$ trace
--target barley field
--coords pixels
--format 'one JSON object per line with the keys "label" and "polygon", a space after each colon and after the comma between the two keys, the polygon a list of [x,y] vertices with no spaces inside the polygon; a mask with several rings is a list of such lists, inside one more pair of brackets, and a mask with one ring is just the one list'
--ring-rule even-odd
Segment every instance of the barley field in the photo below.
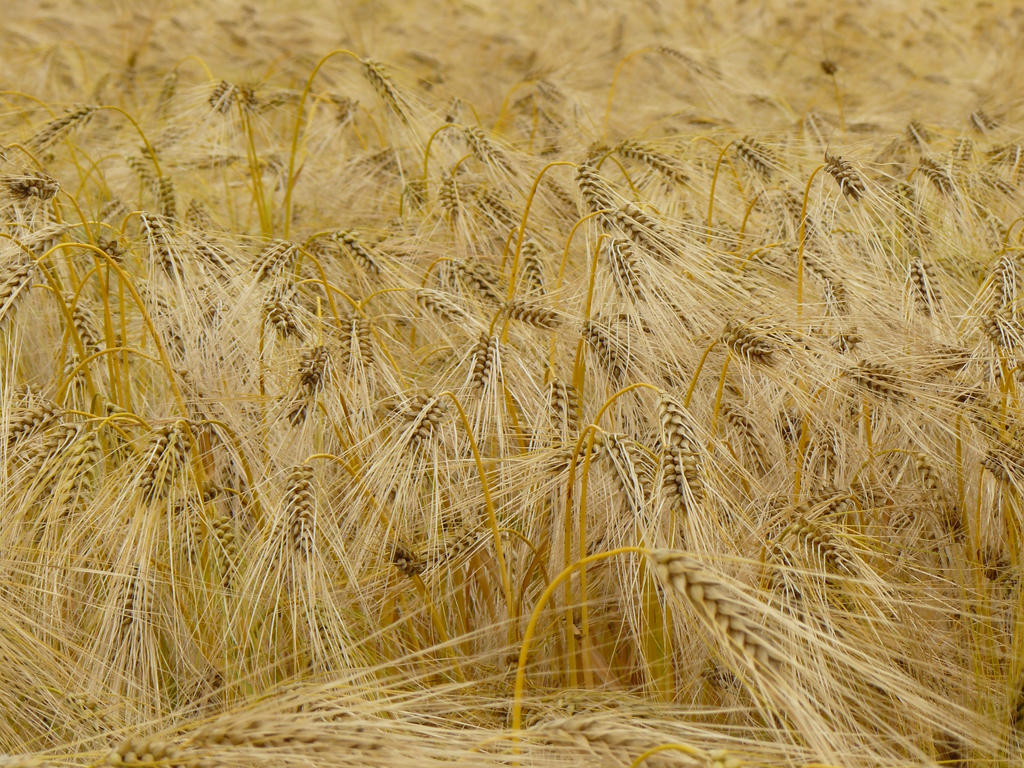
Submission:
{"label": "barley field", "polygon": [[1015,3],[780,0],[569,2],[147,2],[41,0],[4,5],[0,56],[0,768],[573,766],[732,767],[1020,766],[1024,747],[1024,284],[1018,275],[1024,246],[1024,9]]}

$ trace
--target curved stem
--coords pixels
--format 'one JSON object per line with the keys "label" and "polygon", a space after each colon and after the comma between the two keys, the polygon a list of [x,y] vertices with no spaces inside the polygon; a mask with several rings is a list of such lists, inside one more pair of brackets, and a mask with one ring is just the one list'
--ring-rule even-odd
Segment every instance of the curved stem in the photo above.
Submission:
{"label": "curved stem", "polygon": [[754,207],[763,194],[765,194],[765,190],[762,189],[754,195],[747,207],[738,232],[736,253],[739,255],[742,249],[746,226]]}
{"label": "curved stem", "polygon": [[508,89],[500,107],[499,112],[493,127],[491,129],[493,133],[497,134],[507,114],[510,100],[513,94],[522,88],[531,85],[536,82],[536,78],[518,81]]}
{"label": "curved stem", "polygon": [[561,287],[564,276],[564,271],[567,264],[570,247],[574,237],[579,227],[590,219],[598,216],[612,212],[612,209],[602,209],[588,214],[582,217],[575,222],[569,233],[560,263],[558,275],[556,280],[555,293],[557,295]]}
{"label": "curved stem", "polygon": [[58,394],[57,400],[61,403],[66,392],[67,386],[81,370],[87,366],[94,360],[102,356],[113,353],[131,352],[135,355],[159,364],[161,360],[132,347],[119,346],[117,347],[105,348],[90,354],[83,359],[67,374],[66,378],[65,385]]}
{"label": "curved stem", "polygon": [[524,633],[518,661],[513,696],[512,719],[512,730],[517,731],[521,730],[522,722],[522,701],[525,684],[526,663],[530,644],[535,633],[542,611],[560,584],[570,577],[575,571],[588,565],[621,554],[632,553],[644,555],[648,553],[647,549],[636,546],[625,546],[608,551],[591,555],[578,560],[565,568],[550,582],[534,608]]}
{"label": "curved stem", "polygon": [[811,183],[816,175],[823,169],[825,165],[819,165],[810,175],[806,184],[803,197],[800,220],[798,240],[797,275],[797,315],[798,319],[802,318],[803,304],[804,260],[804,252],[806,236],[806,212]]}
{"label": "curved stem", "polygon": [[926,456],[928,455],[917,451],[913,451],[905,449],[894,448],[871,452],[868,458],[861,463],[851,477],[848,485],[852,488],[859,478],[861,472],[874,462],[877,459],[887,455],[900,454],[904,454],[912,456]]}
{"label": "curved stem", "polygon": [[34,103],[49,112],[51,118],[55,118],[56,114],[51,105],[38,98],[20,90],[12,89],[4,89],[0,91],[0,96],[16,95]]}
{"label": "curved stem", "polygon": [[494,540],[496,558],[502,581],[503,590],[505,595],[508,613],[511,620],[510,631],[515,625],[515,604],[512,596],[511,583],[498,524],[497,517],[487,478],[486,471],[473,434],[471,424],[457,396],[451,390],[445,390],[438,397],[448,396],[452,401],[458,412],[467,436],[480,479],[484,497],[489,526]]}
{"label": "curved stem", "polygon": [[708,356],[711,351],[720,339],[716,337],[704,351],[695,370],[683,402],[685,407],[689,407],[699,376],[704,366]]}
{"label": "curved stem", "polygon": [[368,295],[358,302],[356,309],[361,313],[366,315],[365,308],[369,301],[379,296],[390,293],[401,292],[408,292],[409,289],[404,287],[394,287],[377,290]]}
{"label": "curved stem", "polygon": [[[576,389],[579,400],[577,409],[581,411],[584,395],[584,380],[585,374],[583,356],[584,340],[582,334],[577,342],[574,364],[572,384]],[[596,277],[596,269],[598,256],[602,242],[606,238],[610,236],[604,232],[599,238],[593,252],[584,311],[584,322],[589,321],[592,309],[593,294]]]}
{"label": "curved stem", "polygon": [[843,102],[837,79],[834,73],[830,76],[831,78],[838,112],[840,121],[840,130],[845,131],[846,129],[845,116]]}
{"label": "curved stem", "polygon": [[104,105],[97,108],[97,111],[102,110],[113,111],[120,114],[131,123],[141,138],[146,148],[147,152],[156,172],[158,178],[162,178],[163,175],[157,159],[155,150],[138,123],[128,112],[120,107],[113,105]]}
{"label": "curved stem", "polygon": [[[604,214],[609,213],[611,209],[602,209],[588,214],[577,220],[571,229],[566,241],[559,267],[554,293],[555,295],[555,309],[559,309],[558,299],[566,268],[571,244],[576,233],[580,226],[588,220],[597,216]],[[549,370],[553,370],[557,336],[552,335],[548,364]]]}
{"label": "curved stem", "polygon": [[[593,675],[588,662],[589,639],[588,585],[586,570],[582,569],[579,575],[579,615],[580,665],[583,676],[584,688],[593,688]],[[578,546],[579,557],[584,557],[587,550],[587,507],[590,473],[596,429],[591,429],[588,434],[586,450],[584,454],[580,493],[578,531]],[[566,530],[566,562],[569,562],[569,529],[571,525],[571,489],[574,485],[573,472],[570,472],[568,488],[565,524]],[[571,606],[567,593],[566,608],[566,638],[574,637],[575,631],[571,621]],[[570,680],[570,687],[576,687],[577,680],[574,673]],[[570,662],[574,659],[575,647],[569,655]],[[572,673],[572,663],[569,669]]]}
{"label": "curved stem", "polygon": [[193,61],[199,64],[206,75],[209,82],[214,82],[216,79],[208,66],[202,58],[195,54],[188,54],[177,61],[172,69],[176,70],[183,64],[188,61]]}
{"label": "curved stem", "polygon": [[610,159],[619,169],[626,181],[635,199],[639,200],[641,194],[622,162],[609,150],[596,165],[595,169],[599,170],[604,161]]}
{"label": "curved stem", "polygon": [[[578,549],[581,557],[586,550],[587,529],[586,524],[586,510],[590,469],[595,432],[599,429],[597,425],[603,415],[619,397],[641,388],[647,388],[661,395],[664,390],[645,382],[637,382],[619,390],[604,402],[592,422],[581,433],[574,448],[570,461],[566,497],[566,504],[563,523],[565,534],[565,559],[567,563],[570,559],[572,491],[575,485],[575,473],[580,450],[586,437],[587,447],[584,455],[581,479],[580,509],[578,533]],[[589,635],[586,606],[588,601],[586,577],[584,572],[580,579],[580,603],[581,609],[580,626],[583,654],[582,659],[585,684],[590,687],[592,683],[590,670],[586,664],[586,652]],[[571,647],[571,628],[567,625],[566,644]],[[570,653],[570,675],[575,677],[572,664],[574,649]],[[574,678],[570,684],[576,684]]]}
{"label": "curved stem", "polygon": [[15,149],[25,154],[40,171],[45,171],[45,166],[35,155],[32,151],[20,143],[15,142],[10,144],[5,145],[5,149]]}
{"label": "curved stem", "polygon": [[546,569],[544,567],[541,554],[537,547],[525,534],[512,528],[506,527],[500,527],[499,532],[509,534],[521,540],[530,550],[533,556],[533,560],[524,573],[522,582],[519,589],[516,601],[517,611],[518,616],[525,592],[529,582],[530,571],[533,570],[534,564],[539,568],[541,577],[546,585],[549,579]]}
{"label": "curved stem", "polygon": [[1007,226],[1001,248],[997,255],[1001,255],[1009,249],[1010,236],[1015,225],[1024,221],[1024,216],[1020,216],[1012,220]]}
{"label": "curved stem", "polygon": [[295,182],[294,167],[305,104],[315,78],[321,68],[333,57],[337,55],[348,55],[361,63],[360,57],[348,49],[335,49],[324,55],[317,63],[307,80],[301,95],[300,102],[294,125],[289,154],[289,161],[285,189],[285,196],[283,206],[283,237],[287,240],[290,229],[292,205],[292,194]]}
{"label": "curved stem", "polygon": [[174,395],[176,403],[182,416],[187,417],[187,411],[181,391],[176,380],[173,368],[150,316],[141,297],[138,293],[130,277],[118,263],[108,254],[96,246],[88,243],[69,242],[56,244],[38,258],[37,265],[59,250],[74,247],[87,249],[106,261],[110,268],[115,271],[132,296],[152,337]]}
{"label": "curved stem", "polygon": [[454,127],[461,128],[457,123],[444,123],[432,132],[427,141],[424,152],[423,167],[423,181],[425,185],[428,177],[428,165],[430,152],[432,144],[436,136],[445,129]]}
{"label": "curved stem", "polygon": [[261,235],[265,238],[271,238],[273,231],[272,215],[266,203],[266,195],[263,185],[262,174],[255,144],[255,140],[249,115],[248,109],[239,99],[236,103],[244,130],[246,142],[246,154],[248,160],[254,200],[260,221]]}
{"label": "curved stem", "polygon": [[455,261],[454,257],[446,256],[441,256],[434,259],[428,266],[425,271],[420,283],[420,288],[426,288],[426,285],[432,271],[436,266],[444,262],[451,262]]}
{"label": "curved stem", "polygon": [[62,194],[67,197],[70,203],[78,215],[83,229],[90,242],[95,242],[95,237],[90,226],[90,222],[84,214],[77,200],[69,193],[61,189]]}
{"label": "curved stem", "polygon": [[[99,417],[90,414],[96,421],[97,428],[102,428],[109,424],[116,428],[115,422],[119,420],[125,420],[133,422],[141,426],[147,431],[151,431],[152,427],[146,419],[131,411],[117,411],[107,416]],[[126,437],[126,441],[131,438],[122,430],[118,430],[120,434]],[[74,412],[70,408],[68,412]]]}
{"label": "curved stem", "polygon": [[[403,288],[385,289],[374,293],[367,297],[361,302],[354,299],[345,292],[328,281],[322,266],[319,261],[310,255],[310,257],[318,267],[322,276],[320,279],[308,278],[297,282],[296,286],[308,283],[323,285],[336,323],[340,327],[341,319],[332,296],[332,292],[340,294],[351,305],[356,312],[369,319],[369,317],[363,309],[363,305],[371,298],[381,293],[408,290]],[[406,381],[405,377],[391,353],[389,348],[372,325],[370,330],[403,386]]]}
{"label": "curved stem", "polygon": [[[344,299],[356,310],[360,310],[360,302],[349,295],[343,290],[332,283],[321,278],[305,278],[293,284],[297,287],[308,284],[318,285],[326,288],[328,293],[336,293]],[[406,290],[404,289],[394,289],[397,290]]]}
{"label": "curved stem", "polygon": [[102,194],[108,199],[115,197],[99,172],[100,168],[99,164],[104,161],[119,158],[118,154],[110,154],[95,158],[88,157],[89,167],[80,179],[79,184],[73,196],[76,199],[81,196],[89,179],[94,175],[98,178],[97,185],[100,189]]}
{"label": "curved stem", "polygon": [[634,58],[645,53],[655,50],[654,46],[645,46],[624,55],[617,64],[610,84],[606,102],[602,125],[602,137],[607,137],[608,125],[613,98],[617,82],[625,65]]}
{"label": "curved stem", "polygon": [[599,410],[592,423],[596,425],[605,412],[619,397],[637,389],[644,388],[649,389],[660,395],[664,393],[664,390],[656,386],[646,382],[635,382],[616,392],[606,400]]}
{"label": "curved stem", "polygon": [[454,665],[458,677],[461,682],[465,682],[466,678],[456,650],[453,645],[442,616],[438,610],[430,593],[419,574],[414,573],[410,578],[417,592],[426,605],[433,625],[442,642],[442,647],[446,649]]}
{"label": "curved stem", "polygon": [[[575,167],[575,163],[567,161],[555,161],[544,166],[536,176],[528,196],[519,227],[516,247],[510,272],[509,288],[506,302],[511,303],[514,297],[518,274],[518,270],[525,232],[526,224],[535,194],[544,175],[549,169],[559,166],[570,166]],[[507,327],[502,340],[506,340]]]}
{"label": "curved stem", "polygon": [[731,141],[721,148],[715,166],[710,187],[706,227],[706,243],[710,248],[712,236],[712,218],[716,186],[721,164],[729,148],[733,142]]}
{"label": "curved stem", "polygon": [[225,432],[230,440],[241,465],[247,484],[247,489],[252,498],[256,512],[257,522],[262,522],[265,518],[256,490],[257,486],[248,461],[242,449],[242,441],[234,430],[224,422],[213,418],[204,418],[200,423],[207,424],[214,426]]}
{"label": "curved stem", "polygon": [[731,358],[731,351],[727,347],[718,385],[712,416],[710,429],[710,433],[713,438],[716,433],[716,429],[721,406],[727,373]]}
{"label": "curved stem", "polygon": [[[337,306],[334,300],[332,292],[326,289],[329,284],[325,270],[320,260],[307,249],[301,246],[297,246],[298,251],[303,258],[307,258],[314,263],[324,285],[328,304],[334,317],[336,322],[340,325],[340,317]],[[357,307],[355,303],[350,300],[350,303]],[[300,266],[296,263],[296,269]]]}
{"label": "curved stem", "polygon": [[[100,284],[100,291],[104,304],[104,323],[105,343],[107,347],[115,346],[110,318],[108,289],[109,271],[105,279],[100,270],[98,262],[82,277],[73,295],[68,309],[72,322],[68,330],[69,335],[73,334],[76,338],[75,345],[78,349],[80,354],[85,358],[85,349],[78,328],[73,324],[74,314],[80,300],[82,292],[91,277],[95,275]],[[115,372],[114,361],[107,357],[108,374],[111,386],[115,388],[115,398],[118,380]],[[66,393],[65,381],[61,380],[58,384],[59,397],[62,401]],[[57,359],[63,361],[64,347],[63,343]],[[69,258],[67,264],[73,275],[73,266]],[[77,366],[74,373],[68,377],[69,382],[79,370]],[[123,403],[123,397],[118,399]],[[87,378],[90,376],[86,371]]]}
{"label": "curved stem", "polygon": [[780,241],[778,242],[773,242],[753,249],[748,255],[744,257],[742,263],[738,266],[738,271],[742,271],[752,260],[755,255],[771,248],[777,247],[783,243]]}

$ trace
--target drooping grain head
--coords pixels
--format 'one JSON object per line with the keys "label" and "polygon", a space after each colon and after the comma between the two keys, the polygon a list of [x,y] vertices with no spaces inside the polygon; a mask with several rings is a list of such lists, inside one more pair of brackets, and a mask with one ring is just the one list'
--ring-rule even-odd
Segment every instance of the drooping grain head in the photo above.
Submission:
{"label": "drooping grain head", "polygon": [[969,117],[969,121],[973,128],[982,134],[998,127],[999,123],[989,115],[981,108],[970,113]]}
{"label": "drooping grain head", "polygon": [[52,177],[40,171],[32,171],[23,175],[7,175],[0,178],[0,182],[16,200],[25,201],[31,199],[43,201],[52,199],[60,189],[59,183]]}
{"label": "drooping grain head", "polygon": [[637,140],[628,140],[617,146],[616,151],[623,156],[645,164],[671,182],[683,187],[689,180],[689,176],[678,161],[671,156],[653,149],[645,143]]}
{"label": "drooping grain head", "polygon": [[661,551],[650,554],[657,572],[662,581],[679,596],[685,598],[715,637],[749,663],[764,668],[770,668],[779,663],[776,655],[761,636],[760,624],[734,590],[728,587],[697,560],[686,554],[670,551]]}
{"label": "drooping grain head", "polygon": [[550,414],[555,427],[564,426],[569,435],[575,434],[578,430],[578,393],[572,384],[564,382],[554,377],[548,384],[548,402],[550,406]]}
{"label": "drooping grain head", "polygon": [[825,152],[825,169],[836,181],[844,195],[855,201],[859,200],[867,192],[863,179],[850,162],[838,156]]}
{"label": "drooping grain head", "polygon": [[319,345],[306,351],[298,368],[296,392],[287,413],[288,419],[293,426],[297,426],[305,420],[318,395],[328,383],[330,376],[330,356],[325,346]]}
{"label": "drooping grain head", "polygon": [[733,144],[737,154],[745,164],[765,179],[770,178],[775,171],[781,168],[781,164],[776,154],[765,145],[753,137],[748,135]]}
{"label": "drooping grain head", "polygon": [[523,244],[521,253],[522,265],[522,282],[525,286],[527,292],[541,295],[545,293],[544,261],[541,254],[541,248],[535,240],[528,240]]}
{"label": "drooping grain head", "polygon": [[410,449],[413,453],[424,447],[435,433],[445,412],[445,401],[439,397],[429,397],[421,395],[414,399],[407,412],[411,418],[408,434],[408,444]]}
{"label": "drooping grain head", "polygon": [[664,450],[661,458],[662,478],[662,488],[671,504],[676,505],[685,513],[696,512],[705,501],[705,488],[702,473],[702,450],[697,438],[696,423],[687,409],[666,393],[659,397],[658,408]]}
{"label": "drooping grain head", "polygon": [[491,275],[481,261],[471,263],[461,260],[453,261],[453,267],[456,273],[465,285],[469,286],[471,290],[488,303],[497,305],[503,303],[504,298],[495,285]]}
{"label": "drooping grain head", "polygon": [[92,105],[82,105],[71,109],[62,115],[48,122],[27,140],[26,144],[35,151],[39,152],[50,147],[73,131],[85,125],[96,112],[97,107]]}
{"label": "drooping grain head", "polygon": [[459,323],[467,317],[465,311],[452,301],[443,293],[429,289],[421,289],[416,292],[416,300],[420,307],[448,323]]}
{"label": "drooping grain head", "polygon": [[298,248],[294,243],[276,238],[260,252],[255,259],[252,266],[252,271],[257,281],[262,281],[275,276],[280,276],[292,263],[298,254]]}
{"label": "drooping grain head", "polygon": [[484,388],[489,380],[497,358],[499,341],[497,336],[489,336],[483,333],[474,347],[471,356],[471,380],[475,387],[480,389]]}
{"label": "drooping grain head", "polygon": [[4,264],[0,273],[0,325],[4,324],[7,319],[13,315],[17,304],[30,290],[37,266],[33,260],[23,256],[18,256],[11,259]]}
{"label": "drooping grain head", "polygon": [[515,300],[508,307],[508,314],[511,319],[516,320],[538,329],[553,330],[561,324],[561,318],[554,310],[540,305],[519,300]]}
{"label": "drooping grain head", "polygon": [[179,749],[166,741],[154,738],[137,737],[127,739],[107,754],[102,764],[116,768],[131,768],[151,765],[155,764],[164,765],[174,768],[185,765],[187,761],[178,759]]}
{"label": "drooping grain head", "polygon": [[463,135],[473,154],[482,162],[492,164],[505,170],[510,170],[509,160],[502,150],[485,134],[483,130],[475,126],[470,126],[463,129]]}
{"label": "drooping grain head", "polygon": [[426,564],[421,558],[406,548],[396,543],[391,546],[391,562],[405,577],[410,578],[417,576],[424,571]]}
{"label": "drooping grain head", "polygon": [[592,350],[609,377],[614,382],[621,383],[633,367],[631,356],[627,347],[623,346],[618,339],[614,329],[598,319],[584,321],[581,334],[585,342]]}
{"label": "drooping grain head", "polygon": [[849,551],[843,544],[830,530],[816,522],[809,519],[804,515],[798,515],[796,520],[787,529],[796,539],[813,567],[852,575],[856,575],[856,565]]}
{"label": "drooping grain head", "polygon": [[57,404],[47,399],[33,398],[12,413],[6,425],[6,443],[9,450],[24,437],[39,429],[43,429],[52,424],[60,418],[62,410]]}
{"label": "drooping grain head", "polygon": [[747,363],[756,363],[770,367],[774,362],[775,345],[770,337],[760,329],[738,320],[730,320],[723,331],[722,338],[731,351]]}
{"label": "drooping grain head", "polygon": [[363,75],[377,93],[382,102],[403,122],[409,124],[411,117],[411,111],[408,102],[399,90],[390,75],[382,64],[371,59],[367,58],[362,60],[362,69]]}
{"label": "drooping grain head", "polygon": [[288,529],[289,539],[293,551],[304,560],[309,558],[315,547],[315,533],[317,521],[316,508],[316,495],[313,483],[313,468],[308,464],[300,464],[290,469],[285,482],[284,501],[285,514],[284,519]]}
{"label": "drooping grain head", "polygon": [[168,176],[161,176],[158,182],[158,198],[161,215],[169,221],[173,222],[177,216],[177,212],[175,191],[173,182]]}
{"label": "drooping grain head", "polygon": [[222,80],[214,89],[209,96],[208,102],[211,108],[225,116],[232,108],[239,95],[239,90],[237,86]]}
{"label": "drooping grain head", "polygon": [[941,295],[934,269],[931,264],[924,262],[920,256],[911,261],[909,277],[914,290],[914,300],[923,313],[927,315],[933,315],[941,306]]}
{"label": "drooping grain head", "polygon": [[931,157],[922,157],[918,166],[918,168],[942,195],[948,196],[953,194],[955,189],[954,183],[947,169]]}
{"label": "drooping grain head", "polygon": [[153,502],[169,493],[177,476],[183,469],[189,449],[186,424],[180,419],[156,430],[145,454],[145,461],[139,477],[138,485],[141,496],[146,502]]}
{"label": "drooping grain head", "polygon": [[264,300],[263,309],[266,319],[282,337],[301,336],[301,331],[297,317],[298,306],[294,289],[284,284],[278,284],[273,287]]}
{"label": "drooping grain head", "polygon": [[602,210],[613,210],[617,207],[613,190],[604,178],[587,162],[579,164],[576,175],[576,182],[585,207],[588,213],[595,213]]}
{"label": "drooping grain head", "polygon": [[855,383],[866,391],[880,398],[897,398],[901,396],[901,382],[903,378],[898,371],[888,365],[867,360],[861,360],[858,365],[850,370],[850,376]]}
{"label": "drooping grain head", "polygon": [[374,275],[380,275],[381,271],[380,258],[369,249],[362,241],[359,233],[353,230],[341,230],[331,235],[332,239],[342,245],[344,250],[363,268],[368,272]]}

